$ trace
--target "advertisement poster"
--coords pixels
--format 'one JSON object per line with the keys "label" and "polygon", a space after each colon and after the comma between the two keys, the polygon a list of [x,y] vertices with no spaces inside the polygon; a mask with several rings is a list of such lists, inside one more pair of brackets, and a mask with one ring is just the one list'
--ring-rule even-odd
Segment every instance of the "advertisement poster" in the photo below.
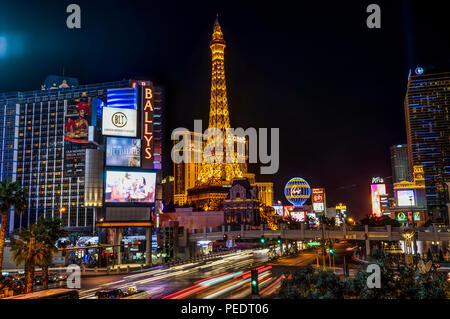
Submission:
{"label": "advertisement poster", "polygon": [[141,139],[128,138],[108,137],[106,145],[106,165],[109,166],[137,167],[141,166]]}
{"label": "advertisement poster", "polygon": [[65,118],[65,129],[64,140],[74,143],[89,143],[88,138],[90,119],[92,111],[92,106],[91,102],[86,99],[74,99],[73,101],[68,103],[67,110]]}
{"label": "advertisement poster", "polygon": [[372,212],[373,216],[381,216],[382,211],[381,208],[380,196],[385,195],[386,195],[386,189],[385,184],[372,184],[371,187],[372,210]]}
{"label": "advertisement poster", "polygon": [[153,203],[155,200],[155,193],[156,173],[152,172],[114,171],[106,171],[105,203]]}

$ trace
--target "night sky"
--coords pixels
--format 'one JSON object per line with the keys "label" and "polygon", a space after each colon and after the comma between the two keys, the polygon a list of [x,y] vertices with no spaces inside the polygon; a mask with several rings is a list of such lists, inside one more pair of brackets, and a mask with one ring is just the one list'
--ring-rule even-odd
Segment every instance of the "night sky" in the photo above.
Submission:
{"label": "night sky", "polygon": [[[56,74],[77,77],[81,84],[112,81],[131,78],[148,79],[163,87],[166,93],[165,126],[164,175],[172,175],[170,132],[177,127],[193,128],[193,119],[208,120],[211,64],[209,44],[214,20],[217,12],[226,42],[226,73],[231,125],[235,127],[280,127],[280,168],[278,174],[259,176],[260,181],[275,181],[275,198],[284,200],[283,186],[292,176],[304,177],[312,187],[326,187],[328,205],[344,202],[355,215],[363,216],[370,211],[370,181],[372,176],[391,176],[389,146],[406,142],[403,102],[409,68],[421,65],[426,69],[431,66],[448,65],[450,21],[440,2],[376,1],[381,7],[381,29],[368,29],[366,25],[366,6],[374,1],[307,1],[298,1],[295,7],[281,1],[268,3],[214,2],[216,6],[183,1],[186,5],[171,4],[166,7],[155,1],[1,1],[0,6],[0,92],[38,90],[48,74]],[[71,2],[81,5],[81,29],[67,29],[66,24],[66,8]],[[252,167],[253,172],[258,173],[259,167]]]}

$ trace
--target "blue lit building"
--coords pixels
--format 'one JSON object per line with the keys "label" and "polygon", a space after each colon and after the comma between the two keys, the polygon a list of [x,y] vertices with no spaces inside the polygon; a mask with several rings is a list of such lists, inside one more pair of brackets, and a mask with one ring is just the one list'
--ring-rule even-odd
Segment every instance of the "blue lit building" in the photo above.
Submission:
{"label": "blue lit building", "polygon": [[[102,106],[118,108],[134,108],[139,111],[142,87],[153,87],[153,110],[152,169],[161,170],[162,134],[161,120],[162,91],[149,81],[127,80],[85,85],[79,85],[78,80],[74,78],[49,75],[39,91],[0,93],[0,180],[8,179],[20,182],[22,186],[28,189],[28,208],[20,217],[11,212],[8,229],[9,232],[21,227],[27,227],[41,216],[61,217],[64,229],[87,234],[95,233],[95,221],[102,213],[104,156],[106,139],[102,134]],[[136,138],[140,138],[140,117],[139,113],[135,124],[138,128]]]}
{"label": "blue lit building", "polygon": [[446,203],[449,203],[447,184],[450,180],[450,116],[449,112],[450,98],[450,72],[433,72],[423,68],[417,68],[414,73],[409,74],[407,91],[404,102],[406,122],[410,171],[416,165],[422,165],[424,170],[426,189],[426,195],[428,210],[434,221],[441,220],[448,223],[448,209]]}

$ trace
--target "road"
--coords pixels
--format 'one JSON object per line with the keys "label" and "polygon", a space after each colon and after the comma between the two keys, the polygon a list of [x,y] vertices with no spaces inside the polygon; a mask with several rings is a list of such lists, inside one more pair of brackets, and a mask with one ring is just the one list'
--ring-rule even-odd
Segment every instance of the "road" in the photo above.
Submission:
{"label": "road", "polygon": [[[80,298],[95,298],[95,292],[102,289],[120,289],[125,292],[129,287],[133,287],[142,292],[134,297],[138,298],[207,298],[242,298],[249,297],[251,291],[250,286],[250,268],[259,267],[259,286],[261,295],[269,297],[274,294],[281,284],[282,277],[302,266],[315,265],[317,261],[317,251],[305,251],[294,257],[284,257],[272,262],[267,261],[267,249],[263,250],[250,250],[233,253],[214,260],[181,265],[169,268],[163,267],[158,267],[139,273],[119,275],[101,276],[83,278],[81,283]],[[348,244],[334,244],[336,256],[335,260],[336,268],[340,266],[344,255],[348,256],[347,261],[351,259],[352,252],[348,250]]]}
{"label": "road", "polygon": [[210,261],[190,263],[169,268],[163,267],[156,267],[150,270],[139,273],[123,275],[101,276],[83,278],[81,282],[80,298],[95,298],[95,292],[101,289],[110,289],[115,288],[125,291],[130,287],[135,286],[137,290],[146,292],[147,297],[158,298],[187,287],[194,282],[209,277],[219,275],[226,272],[236,271],[240,269],[245,269],[268,260],[263,253],[251,251],[243,251],[230,254]]}

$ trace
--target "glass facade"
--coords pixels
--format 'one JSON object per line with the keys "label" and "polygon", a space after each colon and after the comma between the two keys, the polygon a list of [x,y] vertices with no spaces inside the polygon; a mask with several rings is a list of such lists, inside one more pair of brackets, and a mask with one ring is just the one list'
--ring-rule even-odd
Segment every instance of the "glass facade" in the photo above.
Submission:
{"label": "glass facade", "polygon": [[422,74],[410,74],[408,81],[408,86],[404,104],[405,108],[410,169],[415,165],[422,165],[424,169],[427,203],[429,211],[433,215],[433,219],[437,218],[448,219],[447,204],[449,200],[446,182],[450,182],[450,123],[449,119],[450,89],[450,73],[428,73],[426,71]]}
{"label": "glass facade", "polygon": [[397,183],[401,181],[410,181],[410,171],[409,167],[408,148],[406,144],[401,144],[399,145],[394,145],[390,147],[391,163],[392,171],[393,183]]}

